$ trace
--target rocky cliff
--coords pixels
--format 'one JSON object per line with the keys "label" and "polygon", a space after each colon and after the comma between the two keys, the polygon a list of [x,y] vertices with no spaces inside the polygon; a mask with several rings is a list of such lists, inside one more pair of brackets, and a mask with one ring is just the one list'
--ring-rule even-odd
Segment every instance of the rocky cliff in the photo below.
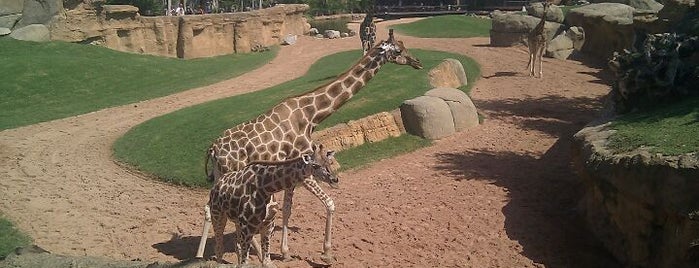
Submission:
{"label": "rocky cliff", "polygon": [[235,53],[246,53],[260,47],[266,47],[280,44],[282,38],[288,34],[296,35],[306,33],[310,27],[302,15],[308,9],[308,5],[280,5],[270,8],[247,12],[195,15],[147,17],[139,15],[138,9],[132,6],[88,4],[82,4],[54,18],[49,26],[52,40],[97,44],[121,51],[185,58],[207,57]]}
{"label": "rocky cliff", "polygon": [[614,132],[607,123],[584,128],[576,134],[573,159],[584,185],[585,193],[581,205],[590,228],[612,254],[627,267],[699,267],[699,157],[696,153],[677,156],[665,156],[651,153],[643,149],[623,154],[614,154],[605,148],[607,138]]}

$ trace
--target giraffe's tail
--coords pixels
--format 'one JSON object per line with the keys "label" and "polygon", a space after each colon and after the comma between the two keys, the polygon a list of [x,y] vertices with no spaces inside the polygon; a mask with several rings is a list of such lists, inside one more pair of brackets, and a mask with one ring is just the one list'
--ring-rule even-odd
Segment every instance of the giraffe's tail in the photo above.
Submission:
{"label": "giraffe's tail", "polygon": [[[207,152],[204,165],[205,173],[207,176],[207,181],[212,182],[214,179],[214,171],[216,167],[215,166],[216,164],[214,154],[214,150],[213,146],[210,146],[207,150]],[[210,173],[208,169],[209,164],[210,160],[211,162],[212,169]]]}

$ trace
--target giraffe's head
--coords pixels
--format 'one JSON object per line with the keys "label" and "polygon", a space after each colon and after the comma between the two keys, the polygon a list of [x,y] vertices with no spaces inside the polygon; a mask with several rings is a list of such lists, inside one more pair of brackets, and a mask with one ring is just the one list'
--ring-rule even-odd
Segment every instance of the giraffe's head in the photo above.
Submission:
{"label": "giraffe's head", "polygon": [[547,10],[551,5],[552,3],[550,1],[546,0],[542,2],[542,6],[544,11],[545,14]]}
{"label": "giraffe's head", "polygon": [[416,69],[422,69],[423,67],[419,59],[413,57],[404,46],[403,42],[395,39],[393,33],[393,29],[389,29],[389,37],[387,41],[382,41],[378,46],[381,51],[380,53],[385,54],[388,61],[396,64],[403,65],[409,65]]}
{"label": "giraffe's head", "polygon": [[339,184],[339,179],[336,173],[337,165],[334,158],[335,151],[326,150],[321,143],[321,145],[313,144],[313,153],[301,155],[307,169],[310,169],[310,173],[314,176],[315,179],[328,183],[333,188],[338,188]]}

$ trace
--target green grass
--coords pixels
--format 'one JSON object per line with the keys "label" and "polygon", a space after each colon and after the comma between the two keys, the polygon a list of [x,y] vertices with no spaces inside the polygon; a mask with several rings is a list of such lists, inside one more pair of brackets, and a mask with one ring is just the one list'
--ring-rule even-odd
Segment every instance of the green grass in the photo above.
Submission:
{"label": "green grass", "polygon": [[102,109],[167,95],[188,89],[210,84],[236,76],[256,68],[271,60],[277,52],[231,55],[208,58],[185,60],[120,52],[97,46],[84,45],[62,42],[51,42],[41,43],[20,41],[9,38],[0,38],[0,72],[2,76],[0,95],[0,130],[82,114]]}
{"label": "green grass", "polygon": [[403,34],[417,37],[430,38],[457,38],[480,37],[487,37],[490,35],[491,23],[490,19],[466,16],[462,15],[447,15],[445,16],[437,16],[405,24],[401,24],[393,26],[395,30]]}
{"label": "green grass", "polygon": [[392,157],[414,151],[420,148],[426,147],[432,144],[432,141],[408,134],[405,134],[398,137],[394,137],[373,143],[366,143],[362,145],[338,152],[336,155],[337,160],[341,165],[340,171],[360,168],[383,159],[391,158]]}
{"label": "green grass", "polygon": [[[214,101],[183,109],[148,121],[132,129],[114,144],[114,155],[120,161],[128,164],[146,173],[152,174],[166,181],[178,184],[193,186],[208,186],[204,174],[204,158],[206,150],[213,140],[225,130],[265,112],[286,97],[301,94],[330,81],[353,65],[362,53],[356,50],[331,55],[323,58],[314,64],[305,76],[265,90]],[[421,70],[415,70],[410,67],[387,64],[381,69],[373,80],[338,111],[324,121],[318,129],[325,128],[352,119],[356,119],[380,112],[396,109],[405,100],[421,95],[429,89],[426,72],[446,58],[454,58],[461,61],[467,71],[469,80],[472,84],[480,75],[480,70],[476,62],[463,56],[444,52],[417,50],[411,50],[412,54],[421,60],[425,68]],[[351,164],[340,162],[345,166],[361,166],[361,163]]]}
{"label": "green grass", "polygon": [[609,139],[609,148],[618,153],[630,151],[640,147],[648,147],[651,152],[666,155],[677,155],[699,151],[699,98],[694,97],[672,105],[641,113],[633,113],[622,116],[613,122],[612,128],[618,130]]}
{"label": "green grass", "polygon": [[11,222],[1,217],[0,218],[0,260],[3,259],[15,249],[21,246],[26,246],[31,243],[31,239],[26,235],[17,230]]}

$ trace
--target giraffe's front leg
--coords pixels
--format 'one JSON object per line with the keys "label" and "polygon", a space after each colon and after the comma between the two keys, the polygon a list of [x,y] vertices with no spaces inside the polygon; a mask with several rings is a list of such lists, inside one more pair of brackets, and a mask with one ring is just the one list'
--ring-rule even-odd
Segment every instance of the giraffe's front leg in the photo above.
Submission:
{"label": "giraffe's front leg", "polygon": [[282,229],[281,250],[284,261],[289,261],[292,259],[289,252],[288,239],[288,226],[289,218],[291,214],[291,210],[293,201],[294,188],[285,190],[284,199],[283,209],[282,216]]}
{"label": "giraffe's front leg", "polygon": [[240,246],[238,249],[238,261],[239,267],[247,267],[248,262],[249,252],[251,245],[253,237],[253,233],[249,229],[248,227],[241,228],[243,224],[238,224],[238,241],[240,242]]}
{"label": "giraffe's front leg", "polygon": [[215,249],[216,261],[219,263],[223,263],[224,245],[223,236],[226,224],[228,219],[223,213],[221,213],[215,208],[211,216],[212,216],[212,222],[214,230],[215,245]]}
{"label": "giraffe's front leg", "polygon": [[305,179],[303,185],[307,189],[323,202],[326,208],[326,218],[325,233],[325,237],[323,245],[323,253],[321,256],[322,260],[327,263],[332,263],[335,259],[332,253],[332,246],[331,242],[332,230],[332,218],[335,208],[334,202],[320,187],[314,179]]}
{"label": "giraffe's front leg", "polygon": [[321,256],[322,260],[327,263],[332,263],[335,259],[332,253],[331,237],[332,235],[332,217],[335,209],[334,205],[334,201],[332,199],[328,199],[325,203],[326,207],[326,212],[327,210],[326,216],[325,237],[323,247],[323,253]]}
{"label": "giraffe's front leg", "polygon": [[205,219],[203,229],[203,233],[201,237],[199,247],[196,255],[195,258],[203,258],[203,254],[205,250],[205,247],[208,235],[209,229],[212,223],[211,216],[210,208],[208,204],[204,207],[205,213]]}
{"label": "giraffe's front leg", "polygon": [[272,236],[274,229],[275,225],[274,220],[278,211],[278,207],[275,201],[269,204],[267,209],[268,213],[264,220],[262,229],[260,234],[261,236],[262,250],[261,254],[263,257],[261,262],[264,268],[276,268],[276,267],[271,260],[270,255],[269,249],[270,245],[270,240]]}

